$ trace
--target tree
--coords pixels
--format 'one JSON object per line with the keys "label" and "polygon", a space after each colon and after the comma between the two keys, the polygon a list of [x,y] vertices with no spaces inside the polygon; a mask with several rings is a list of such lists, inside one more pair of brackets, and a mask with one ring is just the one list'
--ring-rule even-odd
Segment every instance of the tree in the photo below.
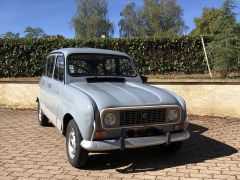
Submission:
{"label": "tree", "polygon": [[24,31],[24,33],[26,33],[25,37],[28,38],[42,38],[47,36],[47,35],[44,31],[44,30],[39,27],[34,28],[29,26],[27,26]]}
{"label": "tree", "polygon": [[203,10],[202,17],[198,18],[194,18],[194,22],[196,27],[195,28],[191,33],[193,35],[205,35],[212,34],[212,26],[211,28],[212,22],[216,21],[216,20],[220,14],[220,11],[218,9],[214,8],[204,8]]}
{"label": "tree", "polygon": [[75,30],[75,36],[78,38],[87,38],[100,37],[104,34],[106,37],[110,37],[113,35],[114,31],[113,24],[109,22],[108,15],[107,3],[106,0],[77,0],[77,9],[76,14],[72,19],[72,23],[71,23]]}
{"label": "tree", "polygon": [[178,34],[182,34],[187,28],[182,18],[183,14],[183,12],[182,8],[178,5],[177,6],[176,0],[145,0],[144,2],[144,6],[142,12],[142,16],[144,20],[148,27],[148,35],[157,35],[168,34],[173,35]]}
{"label": "tree", "polygon": [[143,25],[143,21],[141,19],[141,14],[137,10],[135,4],[136,3],[130,3],[128,4],[127,4],[123,11],[120,14],[120,16],[123,18],[119,21],[120,31],[120,36],[123,37],[128,37],[141,36],[145,35],[145,29]]}
{"label": "tree", "polygon": [[120,34],[123,32],[128,32],[128,36],[142,36],[142,35],[149,36],[157,36],[166,34],[171,35],[182,34],[187,28],[182,18],[183,14],[182,8],[178,4],[177,6],[176,0],[144,0],[144,4],[141,10],[136,11],[134,4],[128,4],[125,8],[121,13],[122,18],[119,23],[120,25]]}
{"label": "tree", "polygon": [[214,35],[214,40],[208,44],[208,50],[210,57],[212,61],[212,66],[215,71],[220,72],[225,77],[229,71],[234,71],[238,70],[235,65],[238,63],[238,58],[240,54],[239,49],[237,45],[237,39],[239,39],[240,27],[238,21],[237,23],[236,15],[233,10],[235,6],[234,0],[225,0],[220,8],[212,8],[210,9],[204,8],[202,17],[195,19],[196,28],[192,32],[192,34],[197,35]]}
{"label": "tree", "polygon": [[2,38],[19,38],[20,36],[20,34],[18,33],[14,33],[9,31],[1,35]]}
{"label": "tree", "polygon": [[226,34],[223,32],[231,30],[234,34],[238,31],[239,27],[239,23],[238,25],[236,18],[236,14],[233,11],[235,5],[233,0],[225,0],[221,8],[204,8],[203,11],[202,16],[199,18],[195,18],[194,21],[196,27],[195,28],[191,33],[193,35],[211,35]]}
{"label": "tree", "polygon": [[224,34],[225,35],[228,36],[226,37],[238,35],[240,31],[240,25],[237,21],[236,16],[238,15],[232,10],[236,7],[235,5],[235,1],[233,0],[225,0],[221,8],[219,10],[219,15],[214,22],[212,22],[211,33],[214,35],[221,35],[221,37],[225,38]]}

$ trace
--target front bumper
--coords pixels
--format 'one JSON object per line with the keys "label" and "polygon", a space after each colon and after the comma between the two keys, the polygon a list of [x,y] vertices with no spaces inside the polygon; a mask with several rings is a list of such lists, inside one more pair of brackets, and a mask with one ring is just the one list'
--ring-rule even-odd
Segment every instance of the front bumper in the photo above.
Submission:
{"label": "front bumper", "polygon": [[[171,133],[173,134],[168,133],[165,135],[154,136],[148,137],[128,138],[127,138],[123,140],[125,149],[126,148],[134,148],[150,146],[158,145],[163,144],[169,144],[173,142],[183,141],[189,138],[190,136],[189,132],[186,130],[187,131],[176,133]],[[120,140],[108,140],[94,141],[90,141],[84,140],[81,142],[81,146],[85,149],[89,151],[99,151],[114,150],[121,149],[122,145],[122,141]]]}

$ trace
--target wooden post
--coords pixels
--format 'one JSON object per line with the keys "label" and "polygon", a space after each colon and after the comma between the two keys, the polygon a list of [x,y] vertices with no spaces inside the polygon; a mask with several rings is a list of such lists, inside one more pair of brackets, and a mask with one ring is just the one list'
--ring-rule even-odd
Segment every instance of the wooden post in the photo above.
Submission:
{"label": "wooden post", "polygon": [[201,39],[202,43],[205,56],[205,60],[206,60],[209,73],[209,74],[212,80],[212,75],[209,63],[207,55],[204,41],[203,37],[201,37]]}

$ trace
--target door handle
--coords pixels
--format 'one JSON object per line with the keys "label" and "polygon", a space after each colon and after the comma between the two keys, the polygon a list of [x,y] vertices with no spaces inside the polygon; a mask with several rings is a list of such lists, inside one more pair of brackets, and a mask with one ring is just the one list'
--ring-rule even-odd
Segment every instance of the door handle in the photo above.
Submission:
{"label": "door handle", "polygon": [[51,88],[53,86],[50,84],[48,84],[48,87]]}

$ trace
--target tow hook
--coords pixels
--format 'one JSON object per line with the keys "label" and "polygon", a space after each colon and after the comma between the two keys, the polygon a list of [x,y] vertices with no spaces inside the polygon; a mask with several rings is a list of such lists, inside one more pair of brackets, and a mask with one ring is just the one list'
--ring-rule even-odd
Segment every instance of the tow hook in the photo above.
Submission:
{"label": "tow hook", "polygon": [[121,133],[120,142],[121,143],[120,146],[120,150],[124,150],[125,148],[125,141],[126,133],[125,129],[122,129]]}
{"label": "tow hook", "polygon": [[169,146],[171,142],[171,133],[169,132],[167,132],[166,135],[167,140],[166,145]]}

